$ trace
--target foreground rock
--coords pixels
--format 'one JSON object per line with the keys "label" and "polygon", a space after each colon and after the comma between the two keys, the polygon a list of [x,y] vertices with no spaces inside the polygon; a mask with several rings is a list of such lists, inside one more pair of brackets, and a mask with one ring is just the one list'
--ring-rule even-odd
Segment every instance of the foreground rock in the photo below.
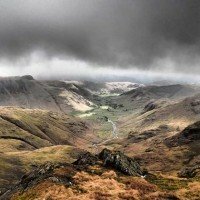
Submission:
{"label": "foreground rock", "polygon": [[113,153],[107,149],[105,149],[99,154],[99,158],[104,161],[103,162],[104,166],[110,167],[115,169],[127,175],[140,176],[142,176],[146,175],[146,172],[143,171],[140,167],[140,166],[134,159],[127,156],[121,152],[119,151]]}
{"label": "foreground rock", "polygon": [[89,153],[87,153],[81,156],[80,157],[77,161],[74,162],[75,165],[92,165],[101,164],[105,167],[111,168],[120,172],[126,175],[139,176],[144,176],[146,172],[143,171],[140,167],[140,166],[134,159],[127,156],[121,152],[119,151],[113,152],[107,149],[105,149],[98,155],[93,155]]}

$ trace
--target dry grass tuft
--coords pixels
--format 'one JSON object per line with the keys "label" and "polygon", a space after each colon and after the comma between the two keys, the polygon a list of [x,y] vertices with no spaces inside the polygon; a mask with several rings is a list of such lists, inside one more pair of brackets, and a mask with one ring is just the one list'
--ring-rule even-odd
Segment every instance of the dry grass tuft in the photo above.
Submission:
{"label": "dry grass tuft", "polygon": [[193,183],[189,183],[187,188],[181,189],[177,191],[177,194],[180,198],[185,199],[195,200],[200,199],[200,182],[191,182]]}

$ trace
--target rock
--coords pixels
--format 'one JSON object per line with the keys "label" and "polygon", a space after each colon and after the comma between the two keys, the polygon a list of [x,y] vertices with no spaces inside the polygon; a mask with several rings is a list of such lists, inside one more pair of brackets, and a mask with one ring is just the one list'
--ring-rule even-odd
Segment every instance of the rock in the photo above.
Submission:
{"label": "rock", "polygon": [[132,143],[136,143],[146,140],[155,136],[162,133],[168,132],[174,129],[172,129],[172,128],[167,125],[163,124],[164,125],[160,125],[158,128],[154,129],[147,130],[141,133],[136,132],[134,131],[130,131],[127,140],[128,138],[130,144],[130,142]]}
{"label": "rock", "polygon": [[140,166],[134,159],[130,158],[119,151],[113,152],[107,149],[103,149],[97,156],[93,155],[90,153],[89,152],[84,154],[80,156],[78,160],[73,163],[74,165],[83,166],[92,166],[98,164],[102,165],[107,168],[111,168],[122,173],[126,175],[141,176],[145,175],[144,174],[144,172],[140,167]]}
{"label": "rock", "polygon": [[198,122],[197,122],[187,127],[187,128],[182,131],[182,133],[183,137],[184,137],[190,140],[200,140],[200,121]]}
{"label": "rock", "polygon": [[169,138],[168,138],[163,142],[169,147],[174,147],[188,144],[192,142],[194,142],[200,140],[200,121],[199,121],[195,123],[190,125],[187,127],[182,131],[178,134]]}
{"label": "rock", "polygon": [[148,148],[144,151],[148,153],[149,152],[153,152],[155,150],[152,148]]}
{"label": "rock", "polygon": [[34,170],[29,173],[24,175],[21,179],[18,184],[17,184],[13,187],[8,190],[0,196],[0,200],[9,200],[13,194],[19,191],[23,191],[37,184],[41,181],[45,179],[50,177],[55,167],[52,163],[48,162],[38,167]]}
{"label": "rock", "polygon": [[20,185],[25,189],[26,188],[32,183],[34,182],[38,182],[43,179],[49,176],[54,169],[56,167],[51,163],[49,162],[42,165],[34,170],[28,174],[25,174],[21,179]]}
{"label": "rock", "polygon": [[139,134],[137,132],[133,132],[131,131],[128,136],[129,142],[131,141],[131,143],[137,143],[155,136],[157,133],[157,131],[155,130],[147,130],[149,131],[145,131]]}
{"label": "rock", "polygon": [[191,178],[195,177],[200,170],[200,165],[198,165],[194,167],[187,167],[182,169],[178,174],[179,177],[182,178]]}
{"label": "rock", "polygon": [[145,106],[143,110],[143,113],[156,109],[158,106],[155,102],[150,102],[146,105]]}
{"label": "rock", "polygon": [[91,153],[88,152],[84,154],[79,157],[73,164],[76,165],[92,165],[90,166],[97,164],[98,160],[98,157],[91,154]]}
{"label": "rock", "polygon": [[66,163],[62,163],[54,164],[50,162],[48,162],[40,166],[35,166],[35,170],[31,171],[31,172],[24,175],[21,179],[18,184],[8,190],[0,196],[0,200],[9,200],[13,194],[18,192],[21,191],[27,190],[35,185],[36,185],[45,180],[49,180],[55,183],[65,184],[63,185],[68,186],[72,185],[71,174],[63,176],[58,174],[55,174],[56,169],[58,169],[70,167],[70,171],[72,171],[71,173],[73,174],[73,169],[71,165]]}
{"label": "rock", "polygon": [[29,80],[34,80],[34,78],[30,75],[25,75],[20,78],[24,79]]}
{"label": "rock", "polygon": [[200,100],[198,99],[195,100],[191,102],[191,107],[192,111],[196,114],[199,114],[200,112]]}
{"label": "rock", "polygon": [[105,148],[105,149],[102,150],[99,154],[99,159],[104,160],[112,153],[110,150]]}
{"label": "rock", "polygon": [[194,100],[196,101],[192,101],[191,104],[192,107],[199,106],[200,104],[200,100]]}
{"label": "rock", "polygon": [[118,171],[119,171],[124,174],[128,175],[139,176],[143,176],[144,174],[143,170],[141,170],[140,165],[133,159],[127,156],[121,152],[120,151],[114,152],[109,151],[111,150],[105,149],[99,154],[99,157],[102,161],[103,159],[103,164],[104,166],[113,168]]}

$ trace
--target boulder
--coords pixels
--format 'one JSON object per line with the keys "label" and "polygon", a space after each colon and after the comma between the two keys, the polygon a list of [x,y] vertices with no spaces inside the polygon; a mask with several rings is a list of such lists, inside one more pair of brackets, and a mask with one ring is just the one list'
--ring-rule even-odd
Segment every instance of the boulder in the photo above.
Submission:
{"label": "boulder", "polygon": [[142,176],[145,175],[145,172],[141,169],[139,164],[134,159],[127,156],[121,152],[119,151],[113,152],[107,149],[103,149],[99,154],[100,155],[92,155],[92,154],[88,152],[82,155],[73,163],[74,165],[83,166],[92,166],[98,164],[102,165],[107,168],[111,168],[126,175],[138,176]]}
{"label": "boulder", "polygon": [[104,149],[99,155],[99,160],[100,158],[103,162],[103,164],[105,167],[109,167],[113,168],[118,171],[124,174],[129,175],[137,176],[141,176],[145,175],[143,170],[140,167],[140,166],[134,159],[127,156],[121,152],[119,151],[113,152],[107,149]]}
{"label": "boulder", "polygon": [[158,106],[155,102],[148,102],[150,103],[146,104],[143,110],[143,113],[146,113],[147,112],[155,109],[159,107]]}
{"label": "boulder", "polygon": [[92,155],[92,154],[88,152],[84,154],[79,157],[73,164],[76,165],[88,165],[92,166],[96,164],[97,164],[98,160],[98,157],[94,155]]}

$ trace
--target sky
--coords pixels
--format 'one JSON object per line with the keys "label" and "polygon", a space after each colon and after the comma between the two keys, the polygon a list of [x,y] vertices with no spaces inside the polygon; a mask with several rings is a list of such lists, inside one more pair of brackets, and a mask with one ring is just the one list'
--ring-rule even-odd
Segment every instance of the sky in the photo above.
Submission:
{"label": "sky", "polygon": [[0,0],[0,76],[10,76],[30,74],[36,78],[49,79],[75,79],[114,80],[138,80],[146,82],[151,81],[155,81],[164,79],[193,82],[200,81],[200,0],[83,0],[8,0]]}

